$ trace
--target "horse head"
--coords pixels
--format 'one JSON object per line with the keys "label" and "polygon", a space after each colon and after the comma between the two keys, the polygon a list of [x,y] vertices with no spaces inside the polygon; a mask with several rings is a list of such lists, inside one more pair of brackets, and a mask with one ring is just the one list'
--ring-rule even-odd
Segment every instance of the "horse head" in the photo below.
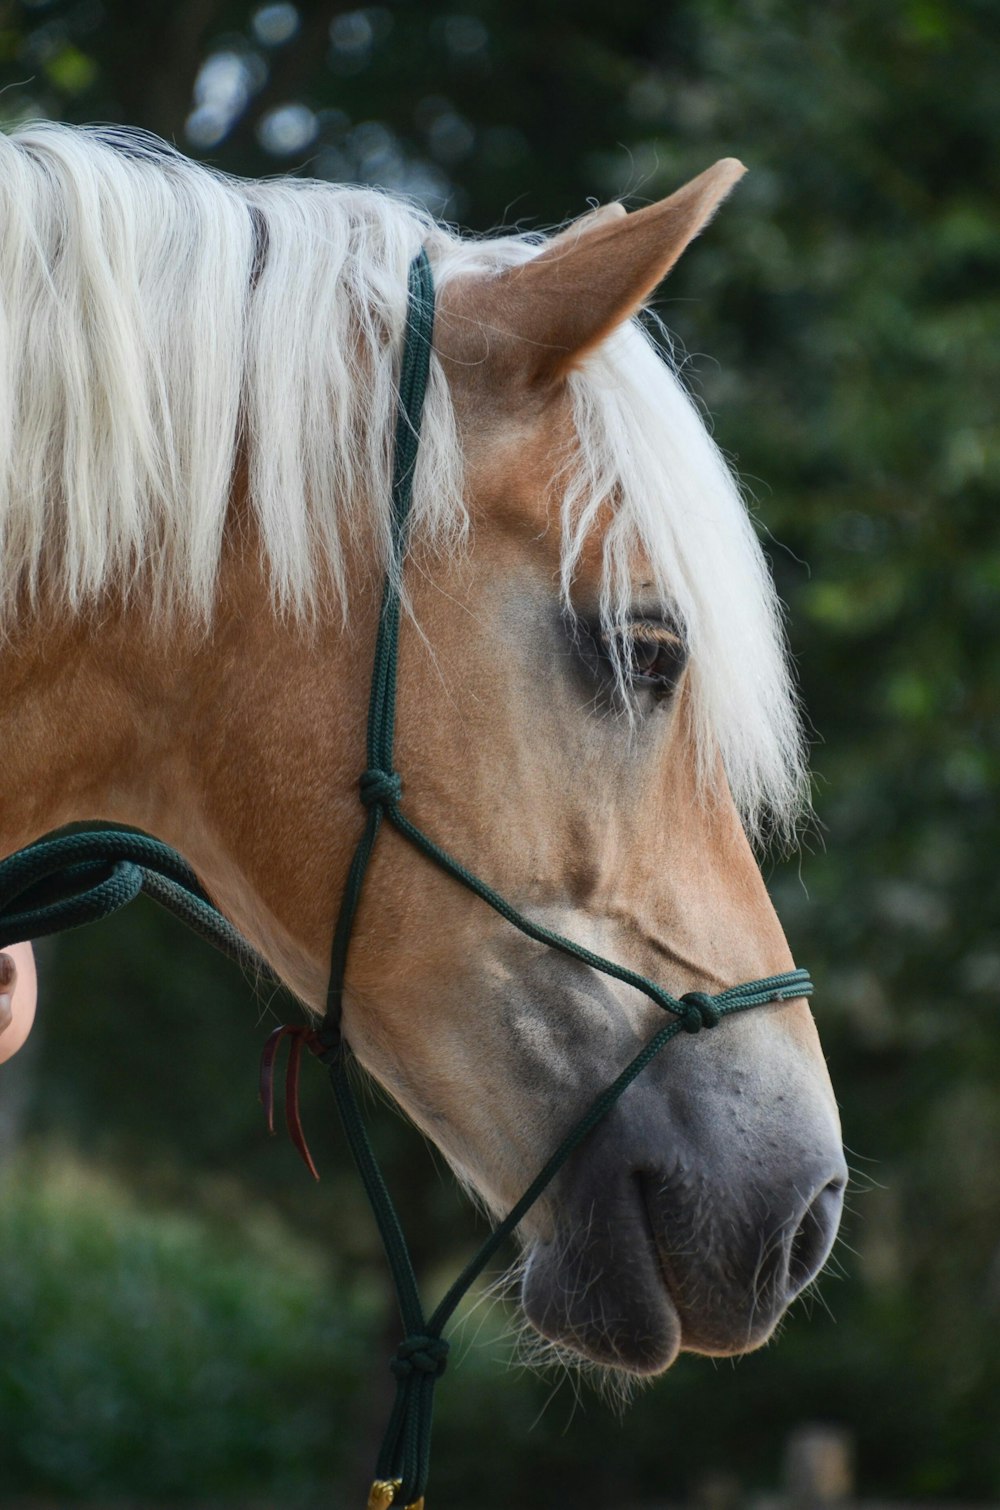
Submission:
{"label": "horse head", "polygon": [[[413,818],[530,916],[680,992],[709,991],[790,968],[790,954],[745,833],[757,793],[768,790],[785,811],[797,785],[797,727],[784,682],[768,589],[734,489],[693,411],[631,320],[743,170],[723,162],[668,200],[627,218],[617,205],[587,217],[529,260],[479,271],[444,270],[435,341],[456,414],[470,524],[469,549],[444,562],[418,552],[409,577],[414,622],[402,652],[398,760]],[[801,1000],[755,1012],[713,1034],[673,1042],[615,1107],[525,1222],[524,1309],[539,1332],[600,1362],[655,1373],[684,1349],[723,1354],[759,1345],[825,1261],[838,1223],[845,1177],[836,1111],[811,1015]],[[527,940],[397,844],[385,844],[362,922],[349,1033],[377,1074],[495,1210],[506,1210],[572,1120],[655,1029],[655,1011],[632,990]]]}
{"label": "horse head", "polygon": [[[426,243],[438,280],[439,304],[404,589],[395,756],[411,818],[530,917],[682,994],[784,972],[792,962],[751,847],[765,822],[790,823],[802,789],[801,743],[772,586],[738,493],[698,414],[634,317],[740,174],[723,162],[663,202],[630,215],[609,206],[540,246],[523,238],[464,243],[387,198],[320,187],[229,185],[139,141],[125,154],[99,141],[44,127],[23,136],[18,174],[41,161],[50,198],[75,183],[69,210],[44,217],[6,189],[8,328],[21,375],[21,429],[7,425],[6,604],[18,606],[0,662],[11,776],[0,838],[9,849],[60,821],[95,816],[142,826],[182,850],[235,923],[311,1008],[322,1005],[337,898],[363,817],[357,796],[380,577],[387,561],[386,464],[408,259]],[[681,1035],[650,1063],[524,1219],[524,1310],[539,1332],[596,1361],[640,1374],[664,1370],[682,1349],[727,1354],[759,1345],[827,1258],[845,1186],[837,1113],[811,1014],[801,999],[760,1008],[696,1036]],[[527,939],[387,830],[367,875],[349,960],[343,1024],[354,1052],[495,1212],[509,1208],[583,1109],[661,1024],[638,992]],[[37,322],[29,356],[16,349],[24,309]],[[40,523],[58,505],[66,521],[52,538]],[[60,246],[43,277],[47,234]]]}

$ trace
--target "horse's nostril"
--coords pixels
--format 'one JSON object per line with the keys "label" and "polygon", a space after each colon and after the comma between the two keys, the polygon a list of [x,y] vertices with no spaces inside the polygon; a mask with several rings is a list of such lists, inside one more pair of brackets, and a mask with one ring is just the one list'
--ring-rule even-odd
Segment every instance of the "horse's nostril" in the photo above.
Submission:
{"label": "horse's nostril", "polygon": [[831,1249],[840,1219],[844,1190],[843,1178],[833,1179],[821,1190],[808,1207],[790,1244],[788,1263],[789,1300],[799,1293],[820,1271]]}

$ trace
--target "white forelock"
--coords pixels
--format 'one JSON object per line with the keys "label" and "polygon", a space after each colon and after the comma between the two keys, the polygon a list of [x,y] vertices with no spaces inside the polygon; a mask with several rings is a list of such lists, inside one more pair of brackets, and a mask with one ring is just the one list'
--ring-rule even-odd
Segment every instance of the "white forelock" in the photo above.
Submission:
{"label": "white forelock", "polygon": [[[139,132],[78,130],[43,122],[0,139],[0,629],[24,592],[56,589],[73,612],[110,584],[154,581],[159,596],[150,611],[211,613],[234,468],[242,456],[279,611],[307,614],[330,575],[343,607],[345,546],[360,526],[375,531],[387,558],[396,360],[406,316],[406,269],[419,247],[426,244],[439,281],[524,260],[538,249],[522,237],[462,241],[410,204],[378,191],[293,180],[239,181],[211,172]],[[794,819],[804,791],[801,735],[783,642],[779,604],[737,486],[680,382],[640,326],[632,324],[609,341],[570,378],[580,444],[564,473],[563,584],[567,597],[583,541],[608,502],[615,516],[606,537],[602,610],[609,624],[626,620],[633,590],[628,568],[638,545],[650,560],[658,595],[685,625],[690,646],[699,744],[706,769],[720,749],[735,798],[751,831],[768,812],[782,827]],[[433,361],[414,491],[413,532],[457,550],[467,533],[461,458],[447,384]]]}

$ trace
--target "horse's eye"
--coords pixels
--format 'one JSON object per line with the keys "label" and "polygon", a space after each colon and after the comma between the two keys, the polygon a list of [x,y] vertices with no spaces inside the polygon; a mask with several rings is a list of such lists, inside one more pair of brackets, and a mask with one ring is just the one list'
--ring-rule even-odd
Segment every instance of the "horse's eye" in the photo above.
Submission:
{"label": "horse's eye", "polygon": [[612,695],[624,685],[659,702],[665,702],[674,691],[684,670],[688,657],[686,641],[671,619],[656,617],[637,617],[619,628],[609,628],[584,620],[575,620],[574,632],[582,627],[585,632],[576,639],[592,675],[596,675]]}
{"label": "horse's eye", "polygon": [[683,640],[673,629],[664,624],[639,621],[628,627],[621,636],[618,648],[621,661],[627,669],[632,685],[652,689],[660,698],[672,692],[685,665],[686,652]]}

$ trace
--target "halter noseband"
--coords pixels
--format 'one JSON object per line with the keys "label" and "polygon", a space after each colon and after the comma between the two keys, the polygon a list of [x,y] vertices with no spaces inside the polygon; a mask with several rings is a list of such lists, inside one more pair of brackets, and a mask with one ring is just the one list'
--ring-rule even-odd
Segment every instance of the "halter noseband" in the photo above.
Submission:
{"label": "halter noseband", "polygon": [[[389,1365],[397,1381],[397,1392],[368,1501],[368,1510],[422,1510],[428,1474],[434,1386],[446,1368],[448,1345],[442,1332],[464,1295],[566,1161],[642,1071],[677,1033],[715,1027],[725,1017],[762,1004],[809,996],[814,987],[803,968],[736,986],[714,995],[697,991],[675,998],[652,981],[532,921],[414,825],[402,810],[402,780],[392,764],[401,605],[398,584],[406,552],[412,491],[433,335],[434,289],[428,256],[422,248],[409,269],[408,309],[399,385],[392,487],[392,560],[384,584],[372,675],[367,731],[367,767],[360,779],[360,798],[366,810],[365,826],[351,862],[335,928],[324,1019],[317,1029],[279,1027],[265,1047],[262,1084],[269,1100],[274,1058],[283,1036],[293,1036],[287,1087],[293,1137],[312,1168],[294,1110],[302,1044],[327,1064],[345,1132],[374,1213],[392,1274],[405,1335]],[[367,868],[383,819],[428,858],[529,937],[640,991],[671,1017],[578,1119],[513,1208],[477,1251],[430,1316],[425,1316],[407,1243],[368,1138],[348,1072],[349,1049],[340,1032],[349,942]],[[185,862],[169,847],[138,833],[109,831],[75,834],[36,842],[0,863],[0,946],[99,920],[145,891],[229,956],[268,968],[217,909]]]}

